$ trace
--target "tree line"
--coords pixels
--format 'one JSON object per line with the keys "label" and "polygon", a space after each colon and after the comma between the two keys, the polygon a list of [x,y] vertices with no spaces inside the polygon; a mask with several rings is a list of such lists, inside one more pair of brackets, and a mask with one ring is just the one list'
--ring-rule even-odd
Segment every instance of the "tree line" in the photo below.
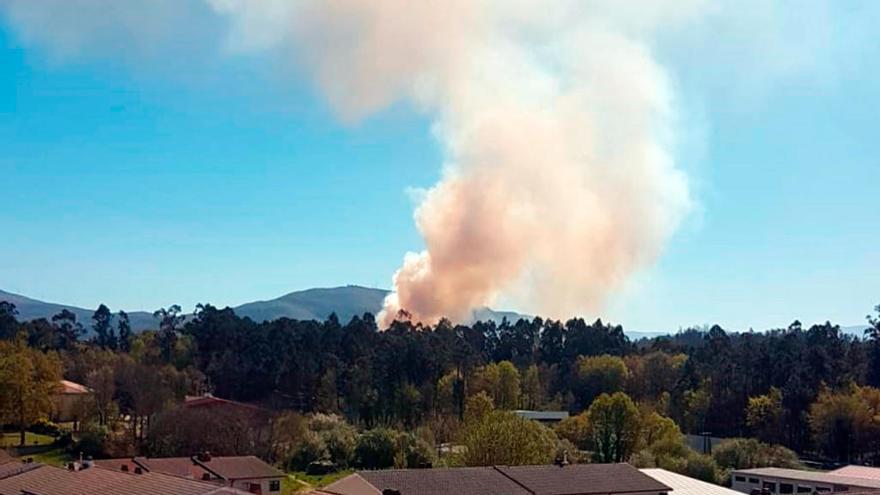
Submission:
{"label": "tree line", "polygon": [[[669,336],[630,341],[621,326],[576,318],[565,321],[538,318],[454,324],[446,320],[431,326],[412,321],[405,314],[381,332],[370,313],[342,323],[332,314],[325,321],[281,319],[261,323],[237,316],[232,309],[201,305],[185,319],[179,306],[158,310],[159,328],[134,334],[123,311],[115,316],[102,304],[89,322],[79,322],[68,310],[48,319],[19,322],[13,304],[0,302],[0,339],[7,341],[5,353],[38,352],[56,367],[43,376],[61,376],[87,384],[96,391],[95,408],[99,424],[114,416],[125,415],[134,446],[140,448],[151,421],[185,395],[210,391],[220,397],[258,404],[273,410],[336,414],[362,430],[390,427],[411,431],[428,424],[436,445],[461,439],[469,402],[477,396],[489,399],[493,410],[534,409],[569,411],[574,417],[557,436],[603,460],[617,461],[645,450],[646,442],[622,431],[600,431],[589,409],[600,406],[639,420],[641,436],[648,424],[669,420],[680,431],[724,437],[749,437],[832,460],[874,462],[880,445],[880,316],[868,317],[870,328],[863,336],[847,335],[831,322],[805,327],[797,320],[786,328],[755,332],[730,333],[718,326],[685,330]],[[23,425],[42,411],[18,415],[9,407],[1,414],[5,423]],[[13,383],[5,368],[0,364],[0,383]]]}

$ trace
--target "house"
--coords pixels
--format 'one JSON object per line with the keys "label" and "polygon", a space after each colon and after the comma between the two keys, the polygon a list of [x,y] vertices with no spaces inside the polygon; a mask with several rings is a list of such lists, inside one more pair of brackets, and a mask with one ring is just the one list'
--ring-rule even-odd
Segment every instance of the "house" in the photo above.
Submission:
{"label": "house", "polygon": [[738,495],[740,493],[729,488],[716,485],[662,469],[653,468],[651,469],[641,469],[640,471],[661,483],[670,487],[669,495]]}
{"label": "house", "polygon": [[372,471],[359,471],[312,493],[320,495],[547,495],[667,495],[672,490],[669,486],[641,472],[628,464],[589,464],[559,465],[471,467],[463,468],[403,469]]}
{"label": "house", "polygon": [[215,457],[206,452],[192,457],[153,458],[141,457],[99,460],[93,461],[95,465],[105,469],[123,472],[142,472],[159,473],[207,482],[239,489],[249,493],[268,495],[280,493],[282,480],[286,475],[254,456],[239,456]]}
{"label": "house", "polygon": [[77,466],[73,466],[69,469],[60,468],[34,463],[19,463],[16,470],[4,470],[0,465],[0,495],[20,495],[24,494],[45,495],[228,495],[248,495],[248,492],[211,483],[158,473],[128,473],[95,467],[81,469]]}
{"label": "house", "polygon": [[803,494],[840,492],[845,491],[849,493],[871,491],[880,491],[880,478],[872,468],[851,466],[834,471],[825,472],[778,468],[773,467],[738,470],[733,471],[731,475],[731,486],[734,490],[744,493],[750,493],[754,490],[766,489],[772,494]]}
{"label": "house", "polygon": [[569,417],[569,413],[566,411],[544,411],[522,410],[515,410],[513,413],[520,417],[536,421],[546,425],[553,425],[558,423]]}
{"label": "house", "polygon": [[61,380],[56,390],[51,396],[53,408],[50,419],[55,422],[74,422],[74,430],[76,430],[80,419],[80,415],[84,408],[85,402],[91,400],[94,394],[92,390],[84,385],[67,380]]}

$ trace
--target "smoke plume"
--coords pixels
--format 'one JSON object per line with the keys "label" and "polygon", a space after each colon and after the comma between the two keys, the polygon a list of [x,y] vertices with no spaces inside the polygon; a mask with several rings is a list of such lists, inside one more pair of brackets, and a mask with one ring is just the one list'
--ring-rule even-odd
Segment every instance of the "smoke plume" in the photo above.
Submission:
{"label": "smoke plume", "polygon": [[467,319],[474,308],[490,304],[500,296],[519,302],[519,307],[553,317],[600,309],[607,297],[638,270],[654,262],[690,204],[687,178],[674,166],[674,99],[665,73],[652,57],[645,33],[688,17],[701,6],[684,2],[647,2],[637,11],[627,2],[604,2],[453,0],[323,0],[299,2],[274,35],[250,2],[219,2],[214,5],[237,19],[240,47],[255,39],[248,27],[261,26],[262,43],[290,39],[343,119],[355,120],[404,99],[433,117],[434,132],[446,155],[442,180],[426,191],[414,217],[425,242],[424,251],[408,253],[393,279],[393,292],[386,300],[380,319],[386,325],[403,309],[419,321],[434,322],[440,318]]}
{"label": "smoke plume", "polygon": [[[234,51],[270,51],[294,60],[306,68],[344,121],[355,121],[398,102],[407,102],[433,119],[433,132],[446,155],[441,181],[426,190],[414,216],[425,243],[424,251],[408,253],[393,278],[393,292],[386,300],[380,320],[387,325],[403,308],[419,321],[433,322],[440,318],[467,319],[474,308],[494,303],[500,296],[523,310],[556,317],[599,310],[610,294],[621,287],[634,272],[652,265],[691,204],[688,181],[675,162],[675,100],[666,73],[651,54],[652,36],[686,21],[706,8],[700,0],[626,2],[605,0],[207,0],[205,6],[232,31],[227,46]],[[42,31],[55,29],[58,12],[28,0],[6,0],[3,4],[25,39],[40,41]],[[139,24],[135,18],[165,19],[176,2],[159,1],[163,15],[124,17],[125,24],[113,23],[116,1],[78,0],[72,3],[106,13],[97,25],[147,35],[168,23]],[[73,32],[66,28],[59,35],[69,51],[90,45],[113,46],[90,37],[92,31]],[[42,5],[64,5],[56,0]]]}

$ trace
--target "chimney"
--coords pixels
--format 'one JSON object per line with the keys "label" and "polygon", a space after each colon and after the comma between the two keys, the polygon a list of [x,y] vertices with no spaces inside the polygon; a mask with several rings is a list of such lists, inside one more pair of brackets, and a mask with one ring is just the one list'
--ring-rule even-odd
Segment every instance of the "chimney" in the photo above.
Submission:
{"label": "chimney", "polygon": [[142,474],[143,474],[143,470],[140,466],[136,466],[134,470],[134,473],[139,475]]}
{"label": "chimney", "polygon": [[554,461],[554,464],[560,467],[562,467],[566,466],[570,464],[570,462],[568,458],[568,451],[564,449],[562,453],[559,457],[558,455]]}
{"label": "chimney", "polygon": [[202,462],[210,462],[211,460],[211,453],[208,451],[202,451],[204,452],[200,452],[197,456],[197,459]]}
{"label": "chimney", "polygon": [[77,470],[77,466],[75,462],[69,462],[67,465],[68,470],[71,471],[75,471]]}
{"label": "chimney", "polygon": [[210,473],[206,473],[208,472],[202,474],[202,480],[207,481],[208,481],[212,478],[211,477]]}
{"label": "chimney", "polygon": [[129,472],[129,466],[126,464],[122,464],[121,467],[121,471],[124,472]]}

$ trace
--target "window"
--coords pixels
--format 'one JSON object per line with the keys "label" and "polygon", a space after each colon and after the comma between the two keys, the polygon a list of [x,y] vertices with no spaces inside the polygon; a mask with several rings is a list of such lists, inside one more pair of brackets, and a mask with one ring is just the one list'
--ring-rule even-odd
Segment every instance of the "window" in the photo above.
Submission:
{"label": "window", "polygon": [[782,494],[790,494],[794,493],[794,487],[792,484],[788,483],[780,483],[779,488],[779,493]]}
{"label": "window", "polygon": [[745,476],[735,476],[735,481],[740,482],[745,482],[746,480]]}
{"label": "window", "polygon": [[812,493],[813,491],[812,486],[798,485],[797,488],[797,493]]}
{"label": "window", "polygon": [[759,479],[757,478],[749,478],[749,483],[754,484],[759,484]]}
{"label": "window", "polygon": [[770,482],[765,481],[763,484],[762,488],[769,490],[772,493],[776,493],[776,483],[774,482]]}
{"label": "window", "polygon": [[280,491],[280,481],[278,480],[271,480],[269,483],[269,491]]}

